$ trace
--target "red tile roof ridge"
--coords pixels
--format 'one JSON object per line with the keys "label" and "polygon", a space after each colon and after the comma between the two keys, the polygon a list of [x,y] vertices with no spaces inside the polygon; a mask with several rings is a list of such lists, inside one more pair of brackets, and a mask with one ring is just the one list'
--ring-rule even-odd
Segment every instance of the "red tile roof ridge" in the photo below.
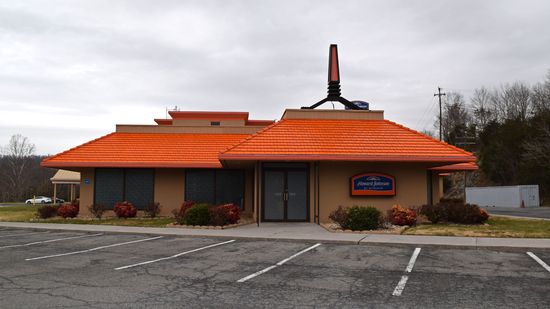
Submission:
{"label": "red tile roof ridge", "polygon": [[41,162],[41,166],[44,166],[45,163],[67,153],[75,150],[87,145],[108,137],[117,133],[118,132],[112,132],[102,136],[84,143],[76,146],[64,151],[48,157]]}
{"label": "red tile roof ridge", "polygon": [[470,156],[474,156],[473,153],[467,151],[461,148],[454,146],[443,141],[439,140],[417,131],[409,128],[405,126],[389,120],[385,119],[384,120],[384,121],[396,126],[400,127],[411,132],[416,134],[429,140],[434,141],[443,145],[459,151],[465,154]]}
{"label": "red tile roof ridge", "polygon": [[220,152],[220,154],[222,154],[231,150],[237,147],[258,135],[270,129],[278,124],[283,122],[286,119],[282,119],[278,121],[273,121],[275,122],[270,125],[269,125],[250,135],[246,138],[242,140],[236,144],[231,146]]}

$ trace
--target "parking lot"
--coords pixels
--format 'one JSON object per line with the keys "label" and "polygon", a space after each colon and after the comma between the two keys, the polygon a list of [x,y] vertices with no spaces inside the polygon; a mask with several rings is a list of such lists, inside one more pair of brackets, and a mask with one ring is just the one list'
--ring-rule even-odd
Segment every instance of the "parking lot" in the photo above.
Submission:
{"label": "parking lot", "polygon": [[412,307],[432,308],[453,307],[469,308],[492,307],[513,307],[550,308],[550,250],[538,249],[523,250],[519,249],[475,249],[426,246],[368,245],[295,241],[254,240],[82,232],[0,228],[0,308],[96,307],[102,308],[243,307]]}

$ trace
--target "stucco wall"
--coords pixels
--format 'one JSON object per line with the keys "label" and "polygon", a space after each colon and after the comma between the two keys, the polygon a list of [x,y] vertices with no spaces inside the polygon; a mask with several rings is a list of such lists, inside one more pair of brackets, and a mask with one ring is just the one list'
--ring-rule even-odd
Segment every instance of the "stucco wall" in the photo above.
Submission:
{"label": "stucco wall", "polygon": [[93,204],[94,194],[94,186],[95,182],[94,180],[95,172],[94,174],[95,169],[90,168],[88,169],[84,169],[80,170],[81,175],[80,179],[80,205],[79,216],[90,216],[90,211],[89,213],[88,207]]}
{"label": "stucco wall", "polygon": [[185,169],[156,169],[155,174],[154,197],[155,201],[160,203],[162,208],[161,211],[161,216],[169,216],[172,214],[172,210],[177,209],[180,207],[184,200],[185,176]]}
{"label": "stucco wall", "polygon": [[[345,206],[351,206],[355,205],[366,206],[373,206],[378,208],[384,212],[389,209],[392,205],[397,204],[404,206],[418,206],[427,203],[427,181],[426,166],[421,164],[391,163],[368,163],[346,162],[320,162],[320,218],[321,222],[329,222],[328,217],[331,211],[335,209],[340,205]],[[364,172],[376,172],[388,174],[395,177],[396,185],[396,196],[350,196],[350,177]]]}

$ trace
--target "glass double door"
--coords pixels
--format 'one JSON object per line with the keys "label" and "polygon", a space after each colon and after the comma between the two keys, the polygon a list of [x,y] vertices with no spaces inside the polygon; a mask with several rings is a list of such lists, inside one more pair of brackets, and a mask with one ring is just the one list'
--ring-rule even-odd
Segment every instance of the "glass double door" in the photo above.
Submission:
{"label": "glass double door", "polygon": [[264,168],[263,175],[263,208],[262,217],[263,221],[308,221],[308,175],[307,168]]}

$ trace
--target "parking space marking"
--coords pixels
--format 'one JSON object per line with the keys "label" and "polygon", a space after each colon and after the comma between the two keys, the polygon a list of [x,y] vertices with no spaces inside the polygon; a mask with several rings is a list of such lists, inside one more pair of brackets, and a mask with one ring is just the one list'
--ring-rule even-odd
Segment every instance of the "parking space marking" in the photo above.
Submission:
{"label": "parking space marking", "polygon": [[274,265],[268,267],[264,269],[250,275],[242,278],[236,281],[240,283],[245,282],[251,279],[269,271],[277,267],[282,265],[296,257],[300,255],[316,248],[320,246],[321,244],[322,243],[318,243],[301,251],[287,258],[282,260]]}
{"label": "parking space marking", "polygon": [[9,237],[23,236],[27,235],[38,234],[46,234],[50,232],[48,231],[44,232],[31,232],[27,233],[13,234],[4,235],[0,235],[0,238]]}
{"label": "parking space marking", "polygon": [[548,265],[537,256],[531,252],[526,252],[527,254],[528,255],[538,263],[549,272],[550,272],[550,266]]}
{"label": "parking space marking", "polygon": [[[400,296],[402,293],[408,280],[408,275],[403,275],[400,280],[393,292],[392,295],[395,296]],[[416,248],[414,251],[408,264],[405,271],[407,273],[411,273],[417,258],[421,250],[421,248]]]}
{"label": "parking space marking", "polygon": [[0,246],[0,249],[14,248],[35,245],[39,244],[55,242],[64,240],[68,240],[81,238],[99,236],[104,234],[102,233],[99,233],[95,234],[91,234],[76,236],[60,238],[42,241],[33,242],[24,244],[12,245]]}
{"label": "parking space marking", "polygon": [[25,261],[29,261],[36,260],[51,258],[65,256],[78,254],[90,252],[99,250],[118,246],[126,245],[136,243],[153,240],[158,239],[164,237],[162,236],[158,236],[156,237],[149,238],[119,243],[97,247],[89,249],[83,250],[64,253],[44,256],[29,258],[25,259]]}
{"label": "parking space marking", "polygon": [[234,242],[236,240],[231,240],[223,242],[214,244],[191,250],[183,252],[170,256],[153,260],[151,260],[134,264],[118,267],[114,269],[116,270],[121,270],[130,268],[149,264],[161,261],[172,259],[191,253],[211,248]]}

